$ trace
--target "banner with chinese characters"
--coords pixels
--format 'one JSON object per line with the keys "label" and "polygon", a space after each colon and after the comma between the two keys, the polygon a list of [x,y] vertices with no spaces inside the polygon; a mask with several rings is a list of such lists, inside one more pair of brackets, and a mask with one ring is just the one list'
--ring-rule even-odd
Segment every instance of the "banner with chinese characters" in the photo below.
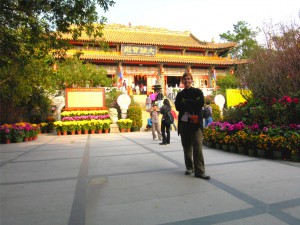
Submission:
{"label": "banner with chinese characters", "polygon": [[155,56],[156,54],[156,46],[150,46],[128,45],[122,45],[121,48],[122,55],[140,55],[151,56]]}
{"label": "banner with chinese characters", "polygon": [[65,92],[65,97],[66,95],[65,102],[65,108],[68,109],[98,109],[105,107],[105,88],[67,88]]}

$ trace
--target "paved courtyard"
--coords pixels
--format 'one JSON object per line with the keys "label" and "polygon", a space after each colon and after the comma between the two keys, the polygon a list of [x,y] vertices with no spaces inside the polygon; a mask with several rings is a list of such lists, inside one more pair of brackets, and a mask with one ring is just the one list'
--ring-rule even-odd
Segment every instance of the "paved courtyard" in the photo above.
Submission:
{"label": "paved courtyard", "polygon": [[38,140],[25,143],[1,145],[0,157],[1,225],[129,225],[184,224],[261,225],[300,225],[300,163],[262,159],[250,157],[208,148],[204,146],[204,154],[207,172],[212,178],[208,181],[184,175],[183,151],[180,142],[180,137],[172,131],[170,145],[160,146],[157,141],[153,141],[150,132],[134,132],[131,133],[83,135],[57,136],[53,134],[40,134]]}

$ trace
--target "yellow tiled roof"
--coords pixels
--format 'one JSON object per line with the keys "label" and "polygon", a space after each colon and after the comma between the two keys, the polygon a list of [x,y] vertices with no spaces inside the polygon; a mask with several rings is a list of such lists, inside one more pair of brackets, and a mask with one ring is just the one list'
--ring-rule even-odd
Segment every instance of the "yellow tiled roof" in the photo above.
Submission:
{"label": "yellow tiled roof", "polygon": [[[118,52],[110,52],[90,51],[82,51],[84,54],[80,56],[80,59],[91,60],[117,61],[130,62],[139,62],[143,63],[147,62],[158,63],[173,63],[201,65],[226,65],[226,66],[246,63],[248,62],[245,60],[236,60],[228,58],[214,57],[197,56],[179,55],[175,55],[157,54],[156,56],[152,56],[130,55],[131,56],[126,55],[122,55]],[[72,56],[77,51],[73,50],[69,50],[67,54],[68,56]]]}
{"label": "yellow tiled roof", "polygon": [[[219,49],[221,50],[230,49],[236,46],[236,43],[220,43],[204,42],[199,40],[193,35],[189,32],[184,32],[170,31],[166,29],[154,28],[146,27],[144,26],[132,27],[121,25],[106,25],[103,31],[103,36],[104,40],[110,43],[123,44],[129,44],[150,45],[161,46],[180,47],[187,48],[214,49]],[[91,39],[87,34],[83,33],[78,39],[80,41],[90,41]],[[71,34],[64,34],[62,39],[72,40]]]}

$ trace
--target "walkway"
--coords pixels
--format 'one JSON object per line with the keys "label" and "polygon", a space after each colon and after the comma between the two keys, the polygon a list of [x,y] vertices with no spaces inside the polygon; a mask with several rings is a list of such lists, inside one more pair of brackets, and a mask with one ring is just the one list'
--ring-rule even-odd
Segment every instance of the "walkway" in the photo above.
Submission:
{"label": "walkway", "polygon": [[221,151],[204,147],[207,173],[213,178],[207,181],[184,175],[183,154],[179,137],[173,131],[170,145],[160,146],[152,138],[150,132],[135,132],[130,133],[60,136],[52,134],[43,134],[35,141],[17,144],[0,145],[1,197],[1,225],[126,225],[183,224],[262,225],[300,225],[300,164],[289,162],[260,159]]}

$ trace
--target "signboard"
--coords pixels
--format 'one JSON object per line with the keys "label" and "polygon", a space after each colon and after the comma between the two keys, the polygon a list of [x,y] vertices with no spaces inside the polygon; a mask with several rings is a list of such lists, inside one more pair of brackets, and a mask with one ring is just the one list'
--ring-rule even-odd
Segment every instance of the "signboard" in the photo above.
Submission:
{"label": "signboard", "polygon": [[151,56],[155,56],[156,54],[156,47],[154,46],[148,46],[140,45],[142,46],[136,45],[122,45],[121,47],[121,51],[122,55],[140,55]]}
{"label": "signboard", "polygon": [[235,106],[246,101],[246,99],[240,94],[243,93],[243,95],[251,95],[251,91],[249,90],[231,89],[226,89],[226,98],[227,108],[234,106]]}
{"label": "signboard", "polygon": [[66,96],[66,100],[65,107],[67,109],[96,109],[94,110],[99,109],[105,107],[105,88],[67,88],[65,92]]}

